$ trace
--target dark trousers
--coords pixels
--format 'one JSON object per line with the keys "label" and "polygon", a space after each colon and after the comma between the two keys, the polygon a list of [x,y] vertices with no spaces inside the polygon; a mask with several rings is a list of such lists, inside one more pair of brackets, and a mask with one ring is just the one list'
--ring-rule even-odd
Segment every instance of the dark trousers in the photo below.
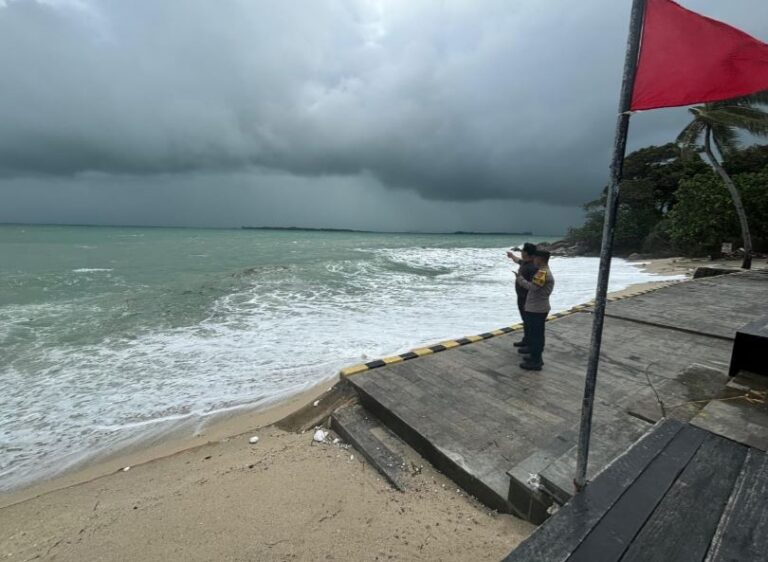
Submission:
{"label": "dark trousers", "polygon": [[525,323],[527,331],[527,346],[530,351],[532,362],[541,362],[545,343],[545,333],[546,319],[549,313],[540,313],[526,312]]}
{"label": "dark trousers", "polygon": [[525,299],[523,298],[522,300],[518,298],[517,304],[520,315],[523,325],[523,335],[522,342],[526,344],[529,342],[528,327],[526,320],[526,316],[527,314],[524,308],[525,306]]}

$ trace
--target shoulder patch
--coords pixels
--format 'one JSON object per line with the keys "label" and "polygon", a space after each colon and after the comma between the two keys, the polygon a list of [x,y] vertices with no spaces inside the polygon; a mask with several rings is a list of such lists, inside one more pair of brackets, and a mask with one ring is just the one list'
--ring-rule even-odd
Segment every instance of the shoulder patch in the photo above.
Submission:
{"label": "shoulder patch", "polygon": [[533,283],[539,286],[543,286],[545,284],[547,277],[547,272],[544,270],[541,270],[537,271],[532,280]]}

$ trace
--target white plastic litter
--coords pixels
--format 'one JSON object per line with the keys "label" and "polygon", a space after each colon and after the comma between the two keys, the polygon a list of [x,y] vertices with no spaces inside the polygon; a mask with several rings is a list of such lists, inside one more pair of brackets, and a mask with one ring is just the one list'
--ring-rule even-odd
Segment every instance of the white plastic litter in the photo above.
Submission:
{"label": "white plastic litter", "polygon": [[323,442],[325,441],[327,436],[327,432],[321,429],[317,429],[314,434],[313,439],[316,442]]}
{"label": "white plastic litter", "polygon": [[541,480],[538,474],[529,473],[529,476],[527,480],[527,484],[534,490],[539,490],[541,487]]}
{"label": "white plastic litter", "polygon": [[125,472],[129,471],[131,467],[129,466],[127,466],[123,468],[122,471]]}
{"label": "white plastic litter", "polygon": [[556,514],[559,510],[559,506],[554,503],[548,507],[546,511],[549,515],[553,515]]}
{"label": "white plastic litter", "polygon": [[257,436],[253,436],[249,438],[249,442],[250,444],[254,444],[258,443],[259,439],[259,437]]}
{"label": "white plastic litter", "polygon": [[333,440],[333,444],[338,444],[340,441],[340,439],[338,438],[334,438]]}
{"label": "white plastic litter", "polygon": [[320,401],[321,400],[315,400],[313,404],[314,407],[315,405],[315,407],[319,405]]}

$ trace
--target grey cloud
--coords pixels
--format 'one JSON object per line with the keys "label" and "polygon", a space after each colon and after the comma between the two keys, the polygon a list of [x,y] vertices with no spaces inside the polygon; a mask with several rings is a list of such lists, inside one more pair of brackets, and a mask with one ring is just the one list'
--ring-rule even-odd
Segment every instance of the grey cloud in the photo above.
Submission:
{"label": "grey cloud", "polygon": [[[507,0],[426,2],[357,0],[270,1],[156,0],[8,0],[0,10],[0,176],[11,178],[40,175],[73,177],[88,171],[151,177],[167,174],[234,173],[255,168],[308,178],[373,176],[384,188],[410,189],[425,199],[458,201],[512,199],[573,206],[593,197],[605,179],[614,121],[629,3],[612,0],[557,1]],[[742,27],[759,36],[768,37],[768,5],[749,1],[688,0],[685,5]],[[666,142],[686,120],[684,110],[636,116],[632,127],[633,141]]]}
{"label": "grey cloud", "polygon": [[250,170],[243,172],[154,175],[149,182],[146,176],[114,176],[90,173],[73,177],[26,177],[5,180],[4,194],[11,203],[0,205],[0,222],[43,222],[47,223],[235,227],[246,225],[350,228],[365,230],[438,232],[464,230],[503,231],[531,231],[539,235],[561,235],[566,225],[576,223],[582,215],[578,209],[531,202],[523,203],[508,199],[489,201],[426,201],[413,191],[400,190],[393,193],[371,176],[327,176],[308,182],[302,177]]}

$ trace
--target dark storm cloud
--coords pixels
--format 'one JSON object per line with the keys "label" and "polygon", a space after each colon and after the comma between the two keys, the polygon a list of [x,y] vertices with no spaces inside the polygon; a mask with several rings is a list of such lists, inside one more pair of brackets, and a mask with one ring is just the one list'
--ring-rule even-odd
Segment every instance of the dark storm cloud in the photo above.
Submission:
{"label": "dark storm cloud", "polygon": [[[449,200],[516,199],[569,206],[590,199],[605,181],[630,1],[480,0],[435,2],[352,0],[315,0],[302,2],[227,0],[0,0],[0,175],[8,179],[44,175],[67,177],[90,171],[133,176],[228,173],[257,169],[310,178],[371,176],[385,188],[407,188],[427,199]],[[685,5],[736,24],[763,38],[768,37],[768,5],[763,1],[688,0]],[[638,116],[633,123],[633,142],[666,142],[685,121],[685,112],[681,110]]]}

